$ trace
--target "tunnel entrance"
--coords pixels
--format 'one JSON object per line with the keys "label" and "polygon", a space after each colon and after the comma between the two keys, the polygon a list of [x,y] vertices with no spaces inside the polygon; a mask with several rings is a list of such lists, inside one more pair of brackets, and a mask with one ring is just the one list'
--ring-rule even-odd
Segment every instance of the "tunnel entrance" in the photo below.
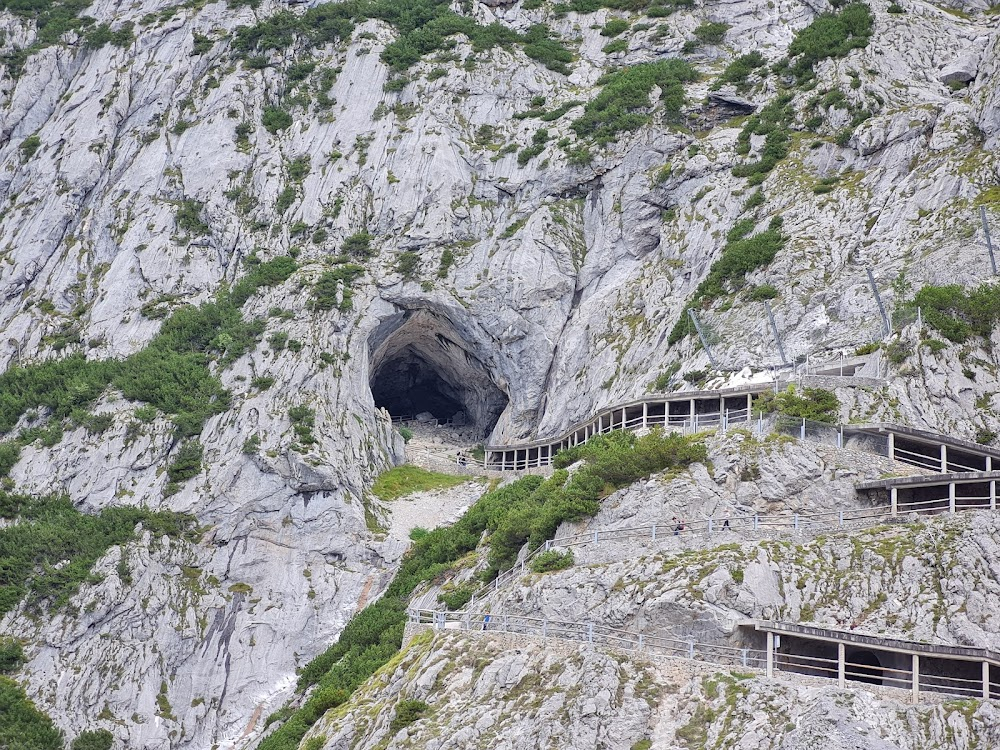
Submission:
{"label": "tunnel entrance", "polygon": [[845,656],[846,665],[845,675],[848,680],[871,684],[881,685],[883,681],[883,668],[878,658],[873,652],[866,650],[847,652]]}
{"label": "tunnel entrance", "polygon": [[385,409],[395,418],[412,419],[422,415],[427,419],[464,426],[479,440],[490,434],[508,403],[508,397],[494,381],[489,368],[473,352],[453,323],[444,316],[423,309],[400,313],[383,322],[369,337],[371,391],[376,405]]}

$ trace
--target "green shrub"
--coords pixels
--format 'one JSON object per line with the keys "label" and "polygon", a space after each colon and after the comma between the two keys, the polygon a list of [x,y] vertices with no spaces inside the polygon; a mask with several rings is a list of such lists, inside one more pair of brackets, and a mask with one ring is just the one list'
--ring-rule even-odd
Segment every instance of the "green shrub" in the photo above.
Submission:
{"label": "green shrub", "polygon": [[[471,600],[472,597],[478,588],[478,586],[473,584],[464,584],[442,592],[436,598],[450,610],[458,610]],[[418,534],[418,540],[421,535]]]}
{"label": "green shrub", "polygon": [[315,425],[315,410],[303,405],[299,405],[289,409],[288,413],[296,436],[297,442],[303,446],[310,446],[317,442],[312,430]]}
{"label": "green shrub", "polygon": [[341,245],[341,250],[343,254],[361,259],[370,258],[373,254],[371,246],[372,236],[365,231],[361,231],[348,236]]}
{"label": "green shrub", "polygon": [[21,687],[14,680],[0,676],[0,707],[2,711],[0,722],[0,748],[9,748],[13,750],[63,750],[63,735],[53,724],[49,717],[37,709]]}
{"label": "green shrub", "polygon": [[803,388],[799,396],[794,386],[789,386],[787,390],[775,395],[763,397],[757,402],[762,410],[769,410],[788,417],[828,423],[834,423],[839,419],[840,403],[835,393],[824,389],[814,388]]}
{"label": "green shrub", "polygon": [[[352,309],[352,283],[364,273],[364,268],[354,264],[344,264],[334,269],[324,272],[317,281],[312,290],[312,306],[318,310],[329,310],[335,307],[342,312]],[[341,302],[337,304],[338,288],[341,294]]]}
{"label": "green shrub", "polygon": [[203,447],[198,440],[189,440],[181,445],[174,458],[167,468],[167,474],[170,482],[182,482],[194,477],[202,470]]}
{"label": "green shrub", "polygon": [[10,674],[17,671],[25,661],[25,658],[22,646],[19,640],[9,637],[0,637],[0,674]]}
{"label": "green shrub", "polygon": [[753,71],[764,66],[767,62],[760,52],[752,52],[747,54],[740,55],[729,63],[712,87],[714,89],[720,88],[723,83],[733,83],[742,88]]}
{"label": "green shrub", "polygon": [[404,440],[404,443],[408,443],[414,436],[414,432],[410,428],[404,427],[399,427],[399,433]]}
{"label": "green shrub", "polygon": [[111,750],[113,743],[114,737],[109,731],[101,729],[102,730],[84,731],[75,738],[71,746],[71,750]]}
{"label": "green shrub", "polygon": [[629,44],[625,38],[613,40],[602,48],[602,52],[606,54],[612,54],[627,51]]}
{"label": "green shrub", "polygon": [[651,121],[649,96],[655,86],[660,89],[660,97],[668,114],[678,114],[684,102],[683,83],[697,80],[699,74],[689,63],[680,59],[671,59],[662,61],[637,65],[604,75],[598,82],[603,87],[600,93],[585,106],[584,113],[570,125],[580,138],[592,138],[600,142],[614,141],[621,132],[636,129]]}
{"label": "green shrub", "polygon": [[453,250],[450,248],[445,248],[441,256],[437,273],[438,278],[446,278],[449,270],[455,261],[455,256]]}
{"label": "green shrub", "polygon": [[429,709],[429,706],[425,702],[417,700],[401,700],[396,707],[396,711],[389,728],[390,735],[393,735],[402,729],[420,720]]}
{"label": "green shrub", "polygon": [[210,232],[210,228],[202,219],[200,215],[205,205],[201,202],[189,199],[184,199],[179,202],[175,216],[175,220],[178,228],[182,231],[197,235],[203,235]]}
{"label": "green shrub", "polygon": [[41,145],[40,138],[36,133],[25,138],[20,144],[19,149],[21,153],[22,159],[26,161],[35,155]]}
{"label": "green shrub", "polygon": [[20,442],[4,442],[0,444],[0,477],[7,477],[20,458],[21,446]]}
{"label": "green shrub", "polygon": [[555,550],[548,550],[537,555],[531,562],[531,570],[537,573],[541,573],[562,570],[573,566],[574,562],[574,557],[571,549],[564,553],[559,552]]}
{"label": "green shrub", "polygon": [[800,82],[807,80],[813,76],[814,65],[826,59],[844,57],[853,50],[866,47],[874,31],[874,20],[867,5],[862,2],[855,2],[845,6],[835,13],[826,13],[819,16],[808,26],[799,31],[787,49],[792,71]]}
{"label": "green shrub", "polygon": [[857,348],[854,352],[855,356],[862,356],[867,355],[879,350],[881,347],[881,342],[871,342],[869,343]]}
{"label": "green shrub", "polygon": [[293,120],[289,112],[278,106],[271,105],[265,107],[262,113],[262,124],[268,132],[274,135],[286,129],[292,125]]}
{"label": "green shrub", "polygon": [[627,20],[620,18],[612,18],[607,21],[601,31],[601,35],[608,37],[615,37],[629,29],[630,24]]}
{"label": "green shrub", "polygon": [[694,29],[695,37],[703,44],[708,44],[715,45],[719,44],[724,40],[726,33],[730,27],[728,24],[720,22],[704,22]]}
{"label": "green shrub", "polygon": [[397,257],[396,266],[396,271],[401,274],[404,278],[411,279],[415,277],[420,267],[420,255],[411,251],[405,251]]}
{"label": "green shrub", "polygon": [[958,285],[936,286],[925,286],[917,292],[909,306],[920,308],[926,324],[952,342],[963,343],[973,336],[989,339],[1000,318],[1000,296],[992,284],[984,284],[974,289],[967,290]]}
{"label": "green shrub", "polygon": [[778,297],[779,295],[777,288],[770,284],[763,284],[756,287],[750,291],[748,298],[753,301],[760,301],[774,299]]}

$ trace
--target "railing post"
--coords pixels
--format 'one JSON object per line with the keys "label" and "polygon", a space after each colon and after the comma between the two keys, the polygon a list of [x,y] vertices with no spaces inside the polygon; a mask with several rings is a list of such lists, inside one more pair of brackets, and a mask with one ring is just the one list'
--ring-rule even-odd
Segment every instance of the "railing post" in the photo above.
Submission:
{"label": "railing post", "polygon": [[982,696],[983,700],[989,700],[990,696],[990,664],[986,661],[982,661]]}
{"label": "railing post", "polygon": [[648,402],[644,401],[642,407],[642,428],[645,429],[648,423]]}
{"label": "railing post", "polygon": [[956,483],[952,481],[949,485],[949,513],[955,513],[956,509]]}
{"label": "railing post", "polygon": [[594,530],[593,542],[596,543],[599,541],[599,530]]}
{"label": "railing post", "polygon": [[656,539],[656,524],[653,524],[652,527],[651,541],[655,541]]}
{"label": "railing post", "polygon": [[588,630],[588,641],[591,645],[593,642],[593,635],[594,627],[593,623],[588,623],[587,632]]}
{"label": "railing post", "polygon": [[550,551],[551,544],[551,540],[546,540],[545,543],[544,547],[544,551],[546,552]]}
{"label": "railing post", "polygon": [[844,514],[843,510],[839,510],[839,526],[843,528],[844,522]]}
{"label": "railing post", "polygon": [[896,517],[898,513],[898,488],[894,486],[890,488],[890,496],[891,516]]}
{"label": "railing post", "polygon": [[948,459],[947,458],[947,445],[943,444],[940,447],[940,464],[941,466],[940,471],[943,473],[947,473],[948,469],[947,468]]}
{"label": "railing post", "polygon": [[918,654],[914,653],[912,656],[912,702],[915,704],[919,702],[919,664],[920,658]]}
{"label": "railing post", "polygon": [[843,425],[841,424],[838,431],[837,438],[837,448],[842,450],[844,441],[843,440],[844,434],[843,429]]}
{"label": "railing post", "polygon": [[543,619],[542,624],[542,637],[547,637],[547,619]]}
{"label": "railing post", "polygon": [[800,439],[805,441],[806,433],[806,421],[804,417],[801,422],[800,433]]}
{"label": "railing post", "polygon": [[695,642],[690,640],[689,645],[689,659],[694,660],[695,656]]}
{"label": "railing post", "polygon": [[713,519],[709,517],[708,522],[708,532],[710,535],[713,531]]}
{"label": "railing post", "polygon": [[741,651],[742,666],[747,668],[748,664],[748,649],[744,647]]}
{"label": "railing post", "polygon": [[753,518],[753,531],[757,531],[759,527],[759,517],[756,513]]}
{"label": "railing post", "polygon": [[642,651],[644,648],[644,634],[640,633],[638,636],[638,650]]}
{"label": "railing post", "polygon": [[769,678],[773,677],[774,655],[774,632],[768,631],[766,635],[766,655],[765,676]]}
{"label": "railing post", "polygon": [[504,614],[503,619],[503,626],[504,632],[509,632],[509,618],[507,614]]}
{"label": "railing post", "polygon": [[845,645],[841,641],[838,645],[838,688],[845,688],[845,674],[846,670],[845,659]]}
{"label": "railing post", "polygon": [[996,501],[997,497],[996,486],[996,480],[992,480],[989,482],[990,490],[990,510],[996,510]]}
{"label": "railing post", "polygon": [[895,460],[895,448],[894,444],[895,440],[895,434],[889,431],[887,440],[888,448],[888,458],[891,460]]}

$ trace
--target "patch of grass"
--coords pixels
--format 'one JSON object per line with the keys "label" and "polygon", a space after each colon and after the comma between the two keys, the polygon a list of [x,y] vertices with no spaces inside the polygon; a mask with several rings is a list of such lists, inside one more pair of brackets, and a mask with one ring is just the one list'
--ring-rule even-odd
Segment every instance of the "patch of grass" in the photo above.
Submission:
{"label": "patch of grass", "polygon": [[453,487],[469,481],[468,477],[447,474],[429,471],[411,464],[405,464],[393,468],[379,475],[372,488],[373,494],[383,500],[389,501],[418,492]]}

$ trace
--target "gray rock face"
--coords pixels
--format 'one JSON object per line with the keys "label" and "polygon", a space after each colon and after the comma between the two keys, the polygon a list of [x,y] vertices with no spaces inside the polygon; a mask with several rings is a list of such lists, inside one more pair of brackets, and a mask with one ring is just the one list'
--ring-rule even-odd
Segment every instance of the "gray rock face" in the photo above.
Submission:
{"label": "gray rock face", "polygon": [[[552,433],[603,406],[640,395],[671,368],[702,370],[708,359],[691,336],[670,347],[667,338],[752,193],[730,168],[764,148],[757,138],[748,157],[737,153],[739,128],[723,113],[702,110],[711,80],[688,85],[686,117],[706,128],[664,128],[662,105],[651,107],[652,123],[574,160],[559,146],[608,69],[678,55],[702,19],[700,11],[681,10],[658,26],[633,31],[624,52],[604,53],[606,12],[548,17],[546,8],[474,4],[473,16],[523,31],[545,20],[576,54],[570,76],[552,72],[515,47],[476,52],[460,38],[450,56],[418,63],[401,91],[383,88],[392,75],[379,56],[395,33],[378,20],[360,24],[350,41],[316,50],[308,97],[284,101],[290,52],[269,52],[264,70],[245,65],[230,54],[235,29],[288,8],[286,4],[169,6],[158,0],[99,0],[86,11],[99,23],[135,23],[136,39],[126,47],[90,47],[72,38],[31,55],[21,76],[0,88],[0,367],[78,353],[90,358],[124,357],[146,346],[162,323],[141,310],[203,302],[245,273],[247,260],[297,252],[300,269],[293,278],[252,298],[243,313],[266,318],[265,338],[284,333],[295,348],[259,346],[219,373],[234,406],[204,426],[205,470],[166,499],[164,467],[177,449],[165,417],[146,424],[135,418],[136,405],[108,392],[96,408],[114,423],[101,437],[70,430],[57,446],[27,445],[10,478],[23,492],[66,492],[90,511],[125,502],[194,513],[210,533],[195,549],[150,544],[124,551],[148,568],[127,588],[110,575],[73,600],[81,615],[39,623],[15,612],[0,627],[29,638],[28,689],[70,734],[100,724],[133,747],[226,748],[255,741],[263,717],[290,695],[296,669],[325,646],[357,607],[380,593],[405,545],[375,538],[365,523],[365,490],[374,475],[402,458],[403,445],[373,392],[381,381],[391,393],[423,382],[496,443]],[[988,277],[972,204],[989,198],[1000,111],[995,29],[981,16],[965,19],[929,8],[888,19],[880,5],[870,47],[817,67],[818,87],[842,90],[851,109],[873,113],[839,147],[833,135],[854,121],[851,111],[831,105],[819,135],[794,139],[789,157],[767,177],[754,220],[760,229],[779,214],[790,242],[768,267],[749,274],[747,288],[774,284],[777,326],[790,356],[833,356],[865,344],[880,327],[863,268],[872,267],[890,309],[902,310],[906,290],[927,283],[979,284]],[[840,390],[847,416],[908,421],[969,436],[1000,429],[993,401],[996,340],[936,352],[919,345],[924,333],[912,324],[895,333],[911,349],[884,388]],[[757,2],[720,5],[711,18],[731,25],[725,45],[691,58],[706,69],[732,55],[760,49],[769,61],[782,58],[794,34],[827,6]],[[724,365],[762,367],[779,361],[761,304],[738,292],[700,312]],[[349,235],[365,230],[375,238],[349,310],[312,310],[310,289]],[[703,483],[690,499],[724,498],[755,507],[787,499],[764,481],[753,490]],[[971,87],[956,96],[937,77],[957,51],[984,49]],[[36,29],[4,11],[4,53],[34,43]],[[298,405],[315,411],[315,445],[299,446],[287,412]],[[273,134],[261,124],[264,107],[283,100],[294,124]],[[765,105],[776,94],[774,82],[752,79],[746,101]],[[518,118],[540,96],[547,110],[572,105],[557,119]],[[518,159],[543,126],[550,135],[535,158]],[[803,128],[812,92],[798,93],[794,128]],[[201,226],[177,221],[181,205],[196,206]],[[18,429],[43,422],[45,413],[24,417]],[[830,471],[802,457],[803,473]],[[416,268],[404,273],[404,253],[416,254]],[[165,682],[170,719],[157,701]],[[804,501],[820,506],[830,498],[805,493]],[[121,552],[114,549],[100,565],[114,567]],[[307,175],[291,170],[308,155]],[[838,187],[813,192],[827,178]]]}

